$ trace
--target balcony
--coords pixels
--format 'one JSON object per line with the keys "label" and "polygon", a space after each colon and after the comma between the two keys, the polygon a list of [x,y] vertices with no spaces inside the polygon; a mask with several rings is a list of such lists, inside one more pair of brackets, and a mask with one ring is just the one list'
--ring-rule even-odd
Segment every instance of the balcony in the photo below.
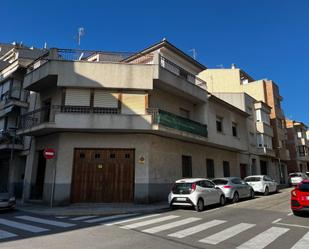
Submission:
{"label": "balcony", "polygon": [[188,99],[194,103],[207,102],[207,83],[201,79],[189,72],[184,69],[178,65],[162,56],[159,56],[159,64],[158,73],[155,77],[155,82],[156,86],[172,93]]}
{"label": "balcony", "polygon": [[298,147],[299,146],[304,146],[309,147],[309,140],[305,138],[297,138]]}
{"label": "balcony", "polygon": [[157,109],[148,109],[146,114],[142,115],[130,114],[121,114],[121,110],[117,108],[105,108],[76,106],[53,106],[43,108],[24,114],[21,118],[20,128],[17,133],[20,135],[30,135],[35,136],[49,134],[55,132],[67,131],[74,132],[111,132],[115,131],[120,132],[137,132],[161,134],[161,135],[186,139],[196,139],[204,141],[207,136],[207,126],[202,124],[176,115],[168,112]]}
{"label": "balcony", "polygon": [[153,118],[153,123],[158,125],[161,126],[161,125],[170,128],[189,133],[197,135],[203,137],[207,137],[208,135],[207,125],[185,118],[182,117],[169,112],[154,108],[150,109],[147,110],[149,114],[151,114]]}
{"label": "balcony", "polygon": [[0,131],[0,150],[11,149],[18,150],[22,150],[23,148],[23,141],[21,137],[17,135],[15,136],[11,133],[8,131]]}
{"label": "balcony", "polygon": [[257,153],[261,156],[275,157],[275,151],[272,149],[264,147],[258,147],[257,149]]}
{"label": "balcony", "polygon": [[257,121],[256,124],[257,131],[262,134],[264,134],[268,136],[273,137],[274,133],[273,135],[273,130],[271,126],[261,121]]}
{"label": "balcony", "polygon": [[277,150],[277,157],[280,157],[281,160],[286,161],[290,160],[290,155],[289,150],[288,150],[284,148],[280,148],[278,149]]}

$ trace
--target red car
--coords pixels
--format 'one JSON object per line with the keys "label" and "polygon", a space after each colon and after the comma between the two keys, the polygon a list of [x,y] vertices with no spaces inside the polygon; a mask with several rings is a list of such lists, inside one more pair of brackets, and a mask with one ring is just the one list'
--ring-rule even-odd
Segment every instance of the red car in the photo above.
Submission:
{"label": "red car", "polygon": [[291,208],[294,214],[298,214],[300,212],[308,212],[309,214],[309,180],[304,180],[296,186],[294,190],[291,191]]}

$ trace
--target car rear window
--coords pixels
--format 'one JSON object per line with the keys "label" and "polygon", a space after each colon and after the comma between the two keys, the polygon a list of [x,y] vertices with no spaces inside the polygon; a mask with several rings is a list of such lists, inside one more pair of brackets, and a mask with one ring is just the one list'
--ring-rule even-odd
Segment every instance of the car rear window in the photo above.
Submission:
{"label": "car rear window", "polygon": [[301,175],[302,174],[292,173],[294,174],[290,174],[290,177],[300,177]]}
{"label": "car rear window", "polygon": [[244,181],[249,182],[256,182],[261,181],[261,177],[248,177],[244,179],[246,180]]}
{"label": "car rear window", "polygon": [[229,182],[227,180],[221,179],[214,179],[213,182],[217,185],[225,185]]}
{"label": "car rear window", "polygon": [[191,192],[192,186],[193,183],[175,183],[173,187],[172,192],[175,194],[189,194]]}
{"label": "car rear window", "polygon": [[309,192],[309,183],[303,183],[301,184],[300,184],[299,188],[300,190],[305,192]]}

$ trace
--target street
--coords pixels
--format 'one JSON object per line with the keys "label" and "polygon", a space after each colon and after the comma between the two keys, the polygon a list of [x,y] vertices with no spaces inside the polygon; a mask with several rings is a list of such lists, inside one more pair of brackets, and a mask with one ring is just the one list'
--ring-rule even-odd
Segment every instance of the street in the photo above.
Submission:
{"label": "street", "polygon": [[181,209],[159,213],[137,214],[125,214],[106,217],[94,216],[61,217],[49,216],[41,216],[19,211],[0,213],[0,248],[19,248],[39,249],[60,248],[85,248],[89,249],[102,248],[167,248],[237,248],[242,249],[247,248],[251,249],[266,248],[294,248],[303,249],[308,248],[309,240],[309,216],[303,217],[294,216],[291,212],[289,204],[290,189],[283,189],[280,193],[267,196],[258,196],[252,200],[245,200],[235,204],[229,204],[223,207],[210,207],[199,213],[191,209]]}

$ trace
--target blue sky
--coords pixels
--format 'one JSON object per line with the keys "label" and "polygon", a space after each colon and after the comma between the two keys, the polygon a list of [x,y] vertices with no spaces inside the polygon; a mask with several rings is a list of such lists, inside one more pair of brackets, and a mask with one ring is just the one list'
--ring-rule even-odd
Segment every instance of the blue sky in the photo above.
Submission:
{"label": "blue sky", "polygon": [[31,0],[25,1],[21,0],[15,1],[1,0],[1,6],[2,22],[0,34],[0,42],[22,41],[24,44],[42,47],[46,41],[49,47],[77,48],[75,37],[78,27],[85,27],[85,35],[82,39],[80,48],[85,49],[121,51],[138,51],[160,40],[164,37],[188,54],[190,49],[195,48],[197,52],[197,59],[209,68],[215,68],[219,66],[230,67],[231,63],[235,63],[256,79],[265,78],[272,79],[279,85],[281,94],[284,98],[283,105],[287,117],[302,121],[309,125],[309,88],[307,75],[309,71],[309,1],[305,0],[249,0],[222,0],[158,1],[101,1],[97,0],[75,1],[54,0],[49,2]]}

